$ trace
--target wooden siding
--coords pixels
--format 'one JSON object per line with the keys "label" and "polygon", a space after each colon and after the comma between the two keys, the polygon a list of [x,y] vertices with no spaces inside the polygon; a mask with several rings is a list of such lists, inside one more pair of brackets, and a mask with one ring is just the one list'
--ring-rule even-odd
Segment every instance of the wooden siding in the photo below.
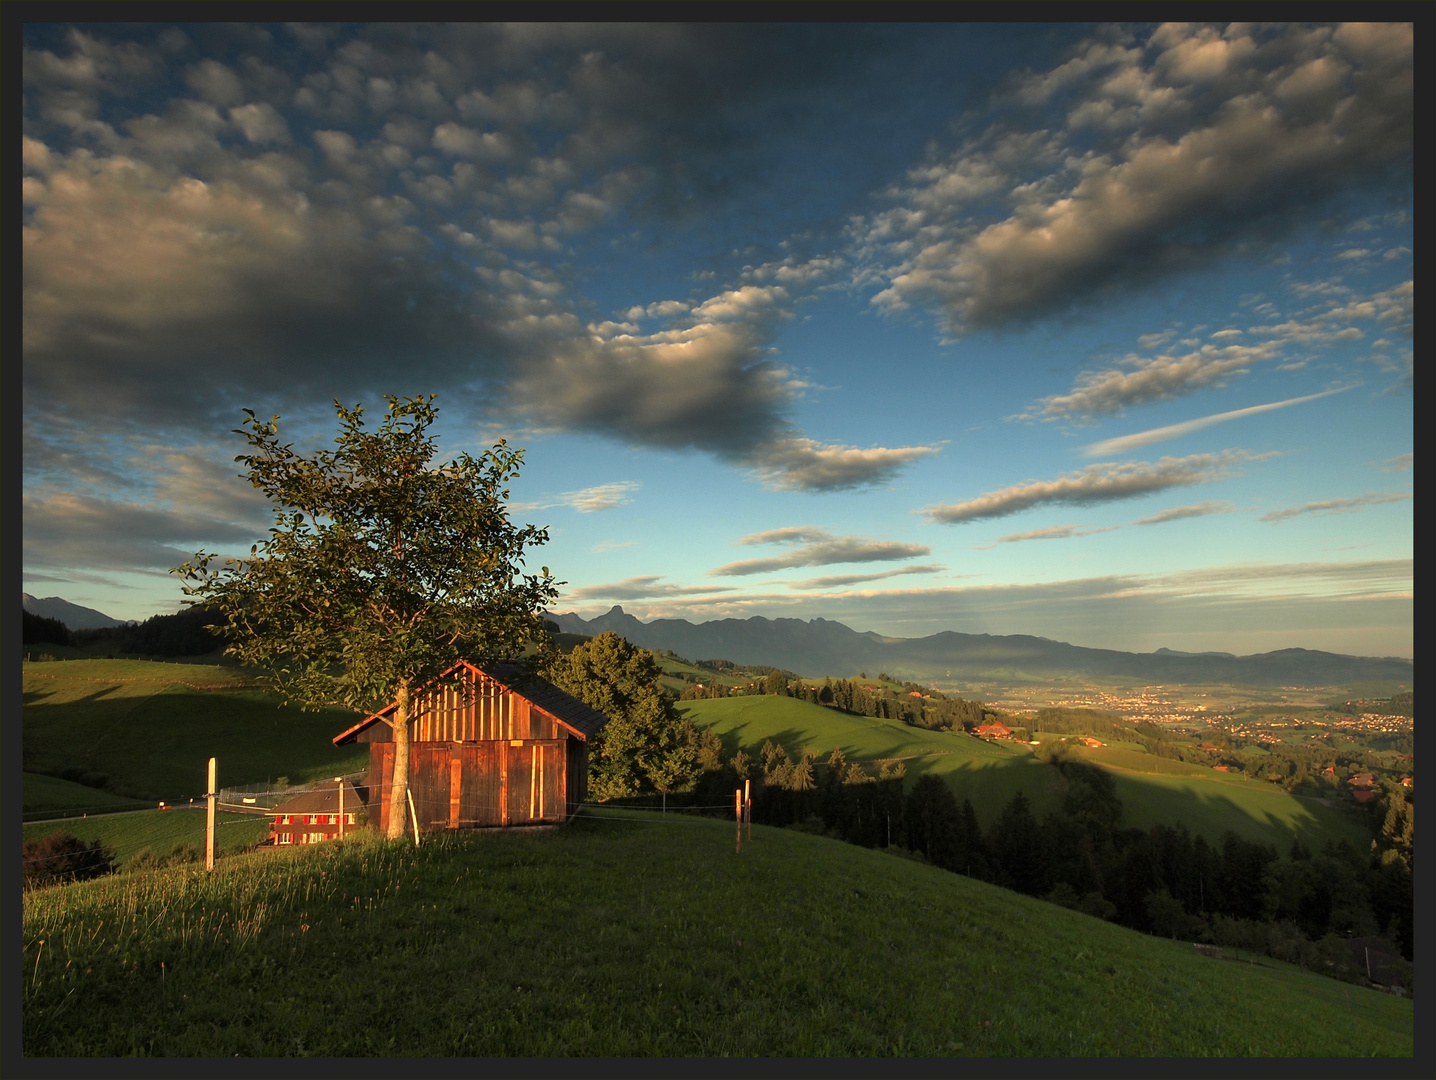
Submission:
{"label": "wooden siding", "polygon": [[[421,833],[448,828],[496,827],[561,822],[567,819],[582,799],[574,800],[570,782],[574,774],[573,746],[584,747],[577,739],[495,740],[468,742],[410,742],[409,786]],[[381,831],[387,831],[391,806],[393,742],[373,742],[370,753],[370,818]],[[408,805],[398,809],[410,829]]]}
{"label": "wooden siding", "polygon": [[[469,668],[464,674],[468,689],[452,683],[415,698],[411,728],[411,743],[465,742],[522,739],[554,740],[562,737],[563,729],[553,716],[495,680]],[[392,742],[392,730],[387,723],[377,722],[357,735],[359,742]]]}

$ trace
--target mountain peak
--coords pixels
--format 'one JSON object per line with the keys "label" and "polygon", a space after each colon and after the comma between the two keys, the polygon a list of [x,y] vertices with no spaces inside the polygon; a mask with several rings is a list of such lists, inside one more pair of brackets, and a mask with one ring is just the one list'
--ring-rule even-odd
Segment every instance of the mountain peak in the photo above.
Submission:
{"label": "mountain peak", "polygon": [[122,625],[121,620],[117,620],[94,609],[74,604],[59,597],[38,598],[22,591],[23,609],[37,616],[59,620],[70,630],[112,627]]}

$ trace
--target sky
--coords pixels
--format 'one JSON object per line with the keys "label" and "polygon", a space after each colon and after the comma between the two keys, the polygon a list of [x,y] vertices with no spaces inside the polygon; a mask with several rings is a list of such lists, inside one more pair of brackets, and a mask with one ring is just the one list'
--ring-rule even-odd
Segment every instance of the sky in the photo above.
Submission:
{"label": "sky", "polygon": [[266,534],[274,514],[235,466],[243,408],[273,416],[301,450],[333,439],[336,400],[382,414],[384,395],[437,395],[441,454],[481,453],[500,437],[526,450],[510,513],[551,535],[530,557],[564,582],[556,610],[595,616],[618,604],[638,618],[828,618],[877,634],[1020,633],[1110,649],[1260,652],[1291,647],[1413,656],[1413,31],[1411,25],[29,25],[23,25],[23,587],[132,620],[179,609],[183,593],[170,571],[200,549],[238,556]]}

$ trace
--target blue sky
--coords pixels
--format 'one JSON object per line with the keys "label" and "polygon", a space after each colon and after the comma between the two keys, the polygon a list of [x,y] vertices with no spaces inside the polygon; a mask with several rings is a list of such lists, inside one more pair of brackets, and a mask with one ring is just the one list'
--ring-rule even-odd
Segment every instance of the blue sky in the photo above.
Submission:
{"label": "blue sky", "polygon": [[617,603],[640,618],[825,617],[884,634],[1027,633],[1106,648],[1259,651],[1288,647],[1413,655],[1413,34],[1410,25],[871,26],[99,26],[24,26],[24,588],[134,619],[178,607],[180,588],[166,572],[200,548],[240,554],[271,520],[234,468],[241,407],[279,416],[300,445],[332,437],[334,399],[381,406],[383,394],[438,394],[444,452],[479,451],[500,435],[527,450],[513,514],[551,529],[551,543],[533,555],[566,582],[558,610],[594,615]]}

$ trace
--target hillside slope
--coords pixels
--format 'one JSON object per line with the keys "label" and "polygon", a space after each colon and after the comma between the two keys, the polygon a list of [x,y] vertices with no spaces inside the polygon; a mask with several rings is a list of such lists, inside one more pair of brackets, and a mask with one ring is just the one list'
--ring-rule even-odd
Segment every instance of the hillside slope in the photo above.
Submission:
{"label": "hillside slope", "polygon": [[1150,937],[902,858],[787,830],[758,828],[737,854],[731,824],[608,811],[547,833],[459,834],[432,838],[421,847],[365,839],[227,858],[214,875],[179,870],[121,877],[31,893],[24,900],[23,1038],[29,1055],[642,1056],[1359,1056],[1412,1054],[1413,1003],[1265,961],[1260,965],[1199,956],[1189,944]]}
{"label": "hillside slope", "polygon": [[[1023,744],[984,741],[965,734],[924,730],[893,720],[854,716],[791,698],[765,695],[682,702],[683,714],[722,737],[729,756],[741,746],[751,754],[769,738],[795,753],[810,748],[824,761],[836,746],[853,760],[903,759],[909,780],[930,771],[948,781],[958,799],[970,799],[985,829],[1019,790],[1025,792],[1039,817],[1060,805],[1065,787],[1058,770],[1042,762]],[[1328,839],[1348,840],[1362,851],[1370,839],[1357,821],[1315,800],[1293,796],[1268,783],[1191,766],[1175,776],[1155,771],[1171,765],[1163,759],[1149,758],[1152,771],[1140,771],[1144,754],[1121,756],[1124,768],[1112,765],[1109,754],[1096,753],[1083,756],[1112,772],[1125,811],[1124,824],[1147,829],[1159,823],[1184,823],[1192,833],[1217,843],[1228,828],[1246,838],[1287,850],[1295,836],[1317,849]]]}
{"label": "hillside slope", "polygon": [[25,771],[70,779],[123,796],[179,802],[204,794],[208,757],[217,757],[220,783],[228,786],[263,782],[284,773],[294,782],[328,777],[366,767],[367,750],[336,749],[329,740],[354,722],[352,713],[336,709],[315,713],[284,706],[243,671],[234,667],[127,660],[76,660],[22,665],[24,713],[23,755]]}

